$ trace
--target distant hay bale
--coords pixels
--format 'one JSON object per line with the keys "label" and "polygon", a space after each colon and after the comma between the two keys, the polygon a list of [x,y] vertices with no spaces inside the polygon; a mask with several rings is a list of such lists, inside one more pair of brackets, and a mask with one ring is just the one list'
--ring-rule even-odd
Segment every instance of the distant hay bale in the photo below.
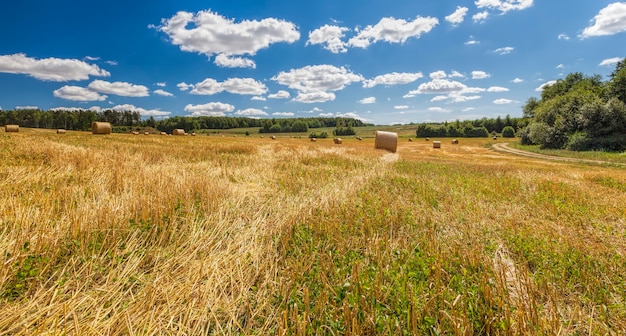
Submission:
{"label": "distant hay bale", "polygon": [[414,140],[411,138],[409,138],[408,141],[411,142]]}
{"label": "distant hay bale", "polygon": [[397,133],[392,132],[380,131],[376,131],[375,144],[375,149],[383,149],[393,153],[395,153],[397,149],[397,145],[398,137]]}
{"label": "distant hay bale", "polygon": [[453,139],[455,140],[452,140],[452,144],[458,144],[459,143],[457,139]]}
{"label": "distant hay bale", "polygon": [[493,136],[493,140],[497,140],[497,136]]}
{"label": "distant hay bale", "polygon": [[425,141],[430,141],[429,137],[427,137],[426,136]]}
{"label": "distant hay bale", "polygon": [[59,134],[66,134],[66,130],[64,129],[57,129],[56,133]]}
{"label": "distant hay bale", "polygon": [[191,136],[196,136],[196,134],[197,133],[193,132],[192,131]]}
{"label": "distant hay bale", "polygon": [[342,139],[340,138],[334,138],[333,140],[335,144],[342,144]]}
{"label": "distant hay bale", "polygon": [[363,138],[359,136],[355,137],[357,138],[357,140],[361,141],[362,139]]}
{"label": "distant hay bale", "polygon": [[145,130],[144,135],[150,135],[150,132],[146,131]]}
{"label": "distant hay bale", "polygon": [[172,131],[172,135],[185,135],[185,130],[183,129],[175,129]]}
{"label": "distant hay bale", "polygon": [[314,137],[309,140],[312,142],[316,142],[317,139]]}
{"label": "distant hay bale", "polygon": [[276,136],[272,135],[270,138],[273,140],[276,140]]}
{"label": "distant hay bale", "polygon": [[441,148],[441,142],[439,141],[433,141],[433,148]]}
{"label": "distant hay bale", "polygon": [[132,131],[132,134],[135,135],[139,135],[139,132],[137,131]]}
{"label": "distant hay bale", "polygon": [[5,125],[5,132],[9,133],[10,132],[19,132],[19,125]]}
{"label": "distant hay bale", "polygon": [[160,132],[160,135],[167,135],[167,133],[165,132]]}
{"label": "distant hay bale", "polygon": [[93,122],[92,125],[92,134],[97,134],[106,135],[111,134],[112,130],[112,128],[111,123],[107,122]]}

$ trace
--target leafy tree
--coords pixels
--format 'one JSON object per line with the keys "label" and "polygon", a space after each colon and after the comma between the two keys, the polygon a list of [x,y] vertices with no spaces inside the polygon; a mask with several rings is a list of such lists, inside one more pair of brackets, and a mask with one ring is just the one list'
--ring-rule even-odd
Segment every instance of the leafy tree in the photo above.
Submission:
{"label": "leafy tree", "polygon": [[618,62],[614,71],[610,75],[611,79],[609,83],[609,94],[614,97],[625,103],[626,103],[626,58],[625,58]]}
{"label": "leafy tree", "polygon": [[515,129],[511,126],[505,126],[502,131],[502,136],[506,138],[511,138],[515,137]]}

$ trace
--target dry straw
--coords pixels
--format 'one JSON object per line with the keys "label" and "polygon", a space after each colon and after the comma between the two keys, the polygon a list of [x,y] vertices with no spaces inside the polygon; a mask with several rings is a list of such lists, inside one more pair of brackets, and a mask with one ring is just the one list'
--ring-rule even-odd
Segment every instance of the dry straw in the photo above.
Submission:
{"label": "dry straw", "polygon": [[342,139],[340,138],[334,138],[334,143],[337,144],[342,144]]}
{"label": "dry straw", "polygon": [[441,148],[441,142],[439,141],[433,141],[433,148]]}
{"label": "dry straw", "polygon": [[64,129],[57,129],[56,133],[59,134],[66,134],[66,130]]}
{"label": "dry straw", "polygon": [[19,132],[19,125],[5,125],[5,132]]}
{"label": "dry straw", "polygon": [[380,131],[376,131],[375,144],[375,149],[383,149],[393,153],[395,153],[397,149],[398,136],[397,133],[392,132]]}
{"label": "dry straw", "polygon": [[172,131],[172,135],[184,135],[186,134],[184,129],[175,129]]}
{"label": "dry straw", "polygon": [[101,134],[105,135],[107,134],[111,134],[112,130],[112,125],[108,122],[93,122],[92,125],[92,134]]}

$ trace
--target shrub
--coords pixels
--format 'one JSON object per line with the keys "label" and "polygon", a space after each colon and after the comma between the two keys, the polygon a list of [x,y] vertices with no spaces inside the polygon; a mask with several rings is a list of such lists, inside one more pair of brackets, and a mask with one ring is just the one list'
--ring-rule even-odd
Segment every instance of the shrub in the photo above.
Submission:
{"label": "shrub", "polygon": [[511,138],[515,137],[515,129],[511,126],[507,126],[503,128],[502,132],[502,136],[506,138]]}

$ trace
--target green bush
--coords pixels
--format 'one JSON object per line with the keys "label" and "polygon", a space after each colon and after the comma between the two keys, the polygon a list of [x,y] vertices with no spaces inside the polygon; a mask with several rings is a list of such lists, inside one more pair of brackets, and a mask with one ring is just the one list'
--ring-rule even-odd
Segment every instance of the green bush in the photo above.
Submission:
{"label": "green bush", "polygon": [[506,138],[511,138],[515,137],[515,129],[511,126],[507,126],[503,128],[502,132],[502,136]]}

